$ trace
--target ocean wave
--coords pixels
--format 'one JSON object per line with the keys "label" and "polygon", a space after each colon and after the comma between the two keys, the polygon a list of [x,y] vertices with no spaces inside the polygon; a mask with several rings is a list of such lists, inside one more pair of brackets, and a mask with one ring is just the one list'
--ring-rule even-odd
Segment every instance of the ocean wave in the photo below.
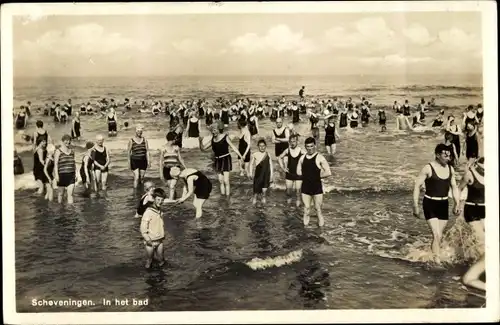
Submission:
{"label": "ocean wave", "polygon": [[395,89],[400,89],[406,91],[416,92],[427,91],[447,91],[452,90],[464,92],[468,92],[477,91],[479,92],[483,90],[483,87],[473,86],[459,86],[439,85],[409,85],[405,86],[398,87]]}

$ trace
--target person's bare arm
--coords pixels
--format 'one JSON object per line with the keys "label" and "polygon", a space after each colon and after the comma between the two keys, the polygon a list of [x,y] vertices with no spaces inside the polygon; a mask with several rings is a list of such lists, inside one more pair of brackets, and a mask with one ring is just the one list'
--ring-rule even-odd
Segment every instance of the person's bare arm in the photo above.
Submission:
{"label": "person's bare arm", "polygon": [[39,149],[38,147],[37,152],[39,160],[42,164],[43,165],[45,165],[45,161],[43,157],[43,151],[40,147]]}
{"label": "person's bare arm", "polygon": [[149,225],[151,221],[151,216],[148,214],[150,214],[148,210],[146,210],[143,215],[141,221],[140,229],[142,237],[143,237],[146,242],[151,242],[151,239],[149,235]]}
{"label": "person's bare arm", "polygon": [[54,178],[57,182],[59,181],[58,166],[60,154],[60,150],[56,150],[54,154],[54,161],[53,180]]}
{"label": "person's bare arm", "polygon": [[146,150],[146,154],[147,164],[149,168],[151,164],[150,156],[150,153],[148,141],[144,138],[145,144]]}
{"label": "person's bare arm", "polygon": [[459,207],[460,199],[460,193],[457,184],[455,176],[455,172],[453,167],[451,167],[451,186],[452,194],[455,206],[454,211],[455,214],[458,215],[460,211],[460,205]]}
{"label": "person's bare arm", "polygon": [[286,166],[287,166],[287,163],[285,161],[286,156],[287,158],[288,150],[285,150],[278,158],[278,163],[281,169],[286,172],[289,172]]}
{"label": "person's bare arm", "polygon": [[49,163],[48,165],[49,158],[48,158],[44,165],[44,173],[47,178],[48,180],[49,178],[49,180],[53,178],[53,175],[50,175],[48,171],[48,168],[47,170]]}
{"label": "person's bare arm", "polygon": [[194,181],[196,177],[196,180],[198,176],[191,176],[186,179],[187,186],[187,190],[183,195],[178,201],[180,203],[181,203],[188,199],[194,192]]}
{"label": "person's bare arm", "polygon": [[247,147],[245,151],[242,156],[245,157],[246,157],[246,156],[250,150],[251,146],[251,136],[250,132],[245,132],[245,133],[244,137],[246,142],[247,142]]}
{"label": "person's bare arm", "polygon": [[302,155],[299,160],[297,164],[297,170],[296,172],[298,176],[302,176],[302,166],[305,155]]}
{"label": "person's bare arm", "polygon": [[103,167],[105,168],[109,166],[110,162],[110,152],[109,148],[104,149],[106,150],[106,161],[104,166]]}
{"label": "person's bare arm", "polygon": [[418,217],[419,207],[419,202],[418,204],[420,193],[421,187],[422,187],[426,179],[430,176],[431,172],[430,166],[431,165],[427,164],[422,169],[417,177],[415,181],[413,193],[413,203],[414,215]]}
{"label": "person's bare arm", "polygon": [[234,152],[242,159],[243,159],[243,158],[239,152],[239,150],[232,144],[231,140],[230,140],[228,135],[226,135],[226,140],[229,145]]}
{"label": "person's bare arm", "polygon": [[254,171],[254,165],[256,161],[255,153],[251,155],[250,163],[249,168],[249,173],[248,177],[251,178],[253,177]]}
{"label": "person's bare arm", "polygon": [[328,163],[324,157],[324,156],[321,155],[319,159],[319,163],[321,171],[320,176],[321,178],[325,178],[331,176],[331,171]]}
{"label": "person's bare arm", "polygon": [[273,165],[274,165],[272,162],[271,158],[269,156],[269,160],[268,162],[270,166],[270,181],[272,184],[274,177],[274,169]]}
{"label": "person's bare arm", "polygon": [[199,146],[201,151],[206,151],[208,149],[212,146],[213,135],[212,134],[211,139],[207,145],[204,145],[203,142],[203,138],[201,137],[199,137],[199,144],[200,144]]}
{"label": "person's bare arm", "polygon": [[164,155],[165,149],[161,149],[160,152],[159,169],[159,173],[161,181],[164,182],[165,180],[163,174],[163,169]]}

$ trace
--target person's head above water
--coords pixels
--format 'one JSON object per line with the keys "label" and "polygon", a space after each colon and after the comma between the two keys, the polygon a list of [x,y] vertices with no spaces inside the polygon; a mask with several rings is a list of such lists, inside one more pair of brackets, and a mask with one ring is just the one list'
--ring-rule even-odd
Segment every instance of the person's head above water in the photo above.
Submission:
{"label": "person's head above water", "polygon": [[94,147],[94,143],[89,141],[87,142],[86,143],[85,148],[88,150],[93,148]]}
{"label": "person's head above water", "polygon": [[155,188],[152,194],[152,195],[155,199],[158,198],[162,198],[162,199],[166,198],[166,194],[164,190],[161,188]]}
{"label": "person's head above water", "polygon": [[67,135],[63,135],[61,139],[63,144],[67,146],[68,145],[71,143],[71,138],[70,136],[66,134]]}
{"label": "person's head above water", "polygon": [[136,126],[136,135],[140,137],[141,135],[142,137],[143,130],[143,126],[144,125],[140,124]]}
{"label": "person's head above water", "polygon": [[37,120],[36,125],[37,128],[43,128],[44,124],[43,121],[39,120]]}
{"label": "person's head above water", "polygon": [[176,133],[174,132],[168,132],[166,136],[166,140],[169,142],[171,142],[175,141],[176,137]]}
{"label": "person's head above water", "polygon": [[308,137],[305,141],[305,147],[308,154],[312,154],[315,152],[316,144],[316,139],[315,141],[314,137]]}
{"label": "person's head above water", "polygon": [[144,187],[145,191],[150,191],[148,190],[154,189],[155,186],[153,182],[149,181],[148,181],[144,183]]}
{"label": "person's head above water", "polygon": [[298,144],[298,135],[294,134],[293,134],[289,137],[289,144],[292,149],[296,148]]}
{"label": "person's head above water", "polygon": [[100,146],[101,145],[102,145],[104,141],[104,137],[100,134],[99,134],[97,135],[96,136],[96,144]]}
{"label": "person's head above water", "polygon": [[175,179],[179,178],[181,171],[180,167],[176,166],[170,168],[170,176]]}
{"label": "person's head above water", "polygon": [[276,121],[276,126],[279,128],[281,128],[283,124],[283,120],[281,118],[277,118]]}
{"label": "person's head above water", "polygon": [[443,166],[447,165],[450,160],[451,156],[451,153],[449,147],[442,143],[439,143],[435,148],[435,153],[436,161],[442,165]]}

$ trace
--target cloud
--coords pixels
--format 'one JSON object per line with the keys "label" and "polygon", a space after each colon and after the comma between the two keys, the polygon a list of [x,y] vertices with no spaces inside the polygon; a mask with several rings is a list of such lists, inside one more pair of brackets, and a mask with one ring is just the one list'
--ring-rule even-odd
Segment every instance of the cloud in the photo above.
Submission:
{"label": "cloud", "polygon": [[302,32],[295,33],[286,25],[281,24],[270,28],[266,34],[262,36],[260,36],[254,33],[248,33],[235,38],[229,42],[229,46],[234,53],[251,54],[262,52],[271,52],[284,53],[288,52],[298,54],[305,54],[314,53],[317,49],[313,41],[305,38],[304,37]]}
{"label": "cloud", "polygon": [[342,27],[334,27],[326,31],[324,35],[325,42],[330,48],[349,49],[353,49],[358,48],[363,51],[369,50],[372,51],[377,51],[389,49],[392,49],[398,45],[396,35],[396,33],[389,27],[384,19],[379,17],[361,19],[352,24],[349,29]]}
{"label": "cloud", "polygon": [[177,42],[173,42],[172,45],[174,49],[185,54],[192,54],[196,53],[205,52],[206,50],[204,44],[200,41],[192,39],[184,39],[184,40]]}
{"label": "cloud", "polygon": [[423,26],[419,24],[412,24],[412,25],[402,31],[403,35],[412,42],[418,45],[424,46],[434,42],[435,38],[431,37],[428,30]]}
{"label": "cloud", "polygon": [[481,43],[480,38],[475,35],[471,33],[464,32],[463,30],[454,27],[450,29],[442,31],[438,33],[438,39],[442,45],[443,49],[455,52],[469,52],[474,51],[481,48]]}
{"label": "cloud", "polygon": [[432,61],[433,59],[429,57],[415,57],[405,56],[398,54],[391,54],[386,56],[374,57],[370,57],[360,58],[359,61],[363,64],[368,66],[372,66],[379,65],[377,66],[397,67],[411,64],[420,63],[427,63]]}
{"label": "cloud", "polygon": [[151,46],[145,41],[138,41],[127,38],[118,33],[112,33],[106,32],[102,26],[94,23],[89,23],[70,27],[62,31],[54,30],[47,32],[34,41],[23,41],[23,49],[29,53],[36,53],[40,51],[62,56],[69,55],[80,55],[84,56],[97,55],[107,55],[122,51],[128,51],[132,50],[145,51]]}

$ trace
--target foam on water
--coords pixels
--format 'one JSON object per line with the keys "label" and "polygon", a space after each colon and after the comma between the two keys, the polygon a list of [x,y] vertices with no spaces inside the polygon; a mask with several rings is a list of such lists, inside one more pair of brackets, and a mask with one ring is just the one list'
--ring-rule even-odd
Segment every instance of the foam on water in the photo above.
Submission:
{"label": "foam on water", "polygon": [[255,258],[245,263],[249,267],[254,270],[260,270],[269,268],[274,267],[280,267],[286,265],[288,265],[301,260],[303,254],[302,250],[297,250],[282,256],[270,257],[263,259],[259,258]]}

